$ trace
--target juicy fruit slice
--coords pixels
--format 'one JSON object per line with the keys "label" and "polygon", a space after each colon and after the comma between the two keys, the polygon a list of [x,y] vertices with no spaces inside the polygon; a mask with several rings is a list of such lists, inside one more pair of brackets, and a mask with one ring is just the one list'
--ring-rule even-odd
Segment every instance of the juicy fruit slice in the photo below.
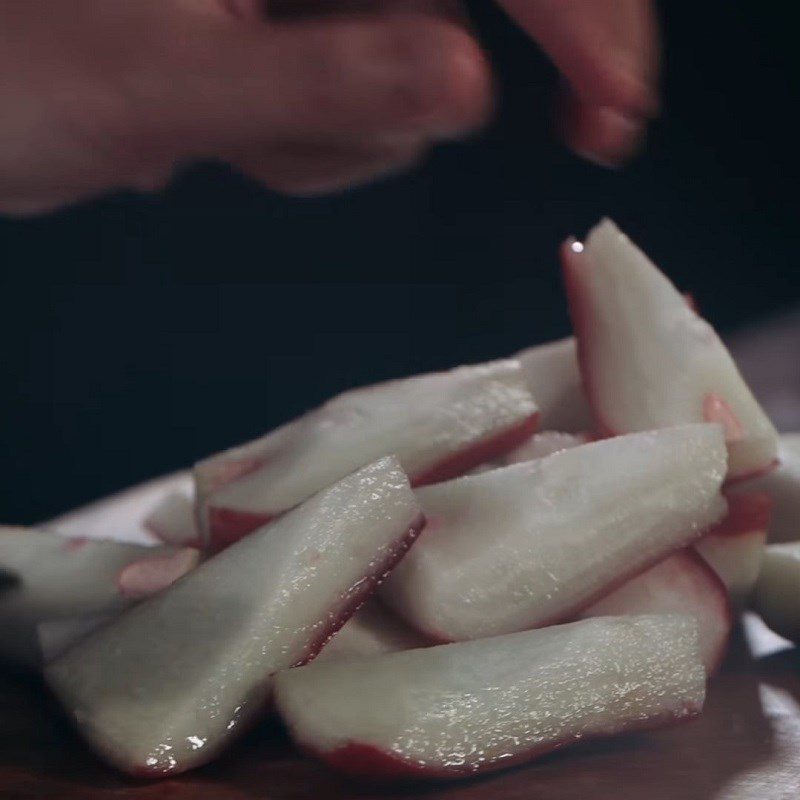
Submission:
{"label": "juicy fruit slice", "polygon": [[780,635],[796,642],[800,642],[800,542],[768,545],[765,549],[761,572],[753,594],[753,606],[762,617],[767,626]]}
{"label": "juicy fruit slice", "polygon": [[653,726],[698,714],[703,705],[706,675],[699,658],[697,624],[687,616],[642,616],[597,619],[476,641],[395,653],[355,662],[318,663],[277,675],[275,700],[295,742],[341,771],[368,778],[421,777],[459,777],[506,767],[586,738]]}
{"label": "juicy fruit slice", "polygon": [[199,547],[201,543],[201,538],[196,526],[196,517],[193,504],[187,495],[177,492],[172,492],[163,497],[159,502],[150,512],[143,522],[144,526],[156,536],[161,542],[178,546],[188,546]]}
{"label": "juicy fruit slice", "polygon": [[432,643],[417,632],[406,625],[385,607],[378,599],[374,598],[366,603],[328,642],[315,660],[320,661],[348,658],[362,658],[428,646]]}
{"label": "juicy fruit slice", "polygon": [[154,506],[168,492],[177,491],[188,495],[192,490],[192,477],[189,470],[158,478],[100,499],[41,523],[36,527],[71,538],[83,538],[118,541],[144,545],[151,547],[160,544],[159,540],[143,526],[144,510]]}
{"label": "juicy fruit slice", "polygon": [[732,478],[769,470],[777,455],[777,433],[741,376],[731,356],[711,326],[697,314],[664,275],[610,220],[604,220],[590,232],[584,247],[569,242],[563,249],[564,273],[572,318],[577,332],[579,358],[585,386],[599,432],[612,435],[691,422],[712,421],[725,426],[729,451],[729,474]]}
{"label": "juicy fruit slice", "polygon": [[528,384],[540,410],[540,428],[571,432],[582,432],[591,428],[592,417],[583,387],[578,363],[576,341],[572,336],[564,339],[528,348],[516,355],[528,380]]}
{"label": "juicy fruit slice", "polygon": [[261,439],[199,463],[195,469],[202,524],[216,547],[237,539],[370,460],[395,453],[415,486],[449,479],[516,446],[530,436],[536,428],[537,410],[518,361],[512,359],[385,383],[345,393]]}
{"label": "juicy fruit slice", "polygon": [[479,474],[501,467],[545,457],[561,451],[590,442],[588,435],[582,434],[575,434],[553,431],[544,431],[534,435],[523,444],[491,462],[483,464],[473,470],[468,474]]}
{"label": "juicy fruit slice", "polygon": [[36,630],[42,663],[47,664],[75,645],[101,626],[112,621],[116,615],[107,615],[99,614],[39,622]]}
{"label": "juicy fruit slice", "polygon": [[429,522],[423,535],[386,584],[381,597],[415,628],[440,641],[459,641],[539,627],[570,618],[613,587],[696,539],[704,530],[724,516],[726,505],[719,491],[726,470],[726,453],[721,429],[717,425],[697,424],[615,438],[570,449],[544,458],[417,490],[417,495]]}
{"label": "juicy fruit slice", "polygon": [[776,543],[800,540],[800,432],[780,436],[778,455],[779,462],[775,469],[762,476],[736,483],[730,486],[728,490],[731,495],[742,492],[761,491],[769,494],[774,502],[768,537],[769,541]]}
{"label": "juicy fruit slice", "polygon": [[230,740],[259,716],[269,698],[272,672],[309,661],[357,608],[408,548],[423,524],[419,508],[396,458],[385,458],[362,469],[203,564],[168,591],[137,606],[100,629],[52,663],[44,670],[48,681],[94,749],[125,772],[153,776],[181,772],[211,760]]}
{"label": "juicy fruit slice", "polygon": [[555,431],[544,431],[533,436],[526,442],[503,456],[497,461],[498,465],[506,466],[548,456],[552,454],[588,443],[589,439],[585,434],[574,434]]}
{"label": "juicy fruit slice", "polygon": [[729,599],[725,586],[717,575],[691,547],[674,554],[628,582],[582,612],[581,618],[633,614],[684,614],[694,617],[698,625],[701,660],[709,674],[716,672],[724,657],[733,621]]}
{"label": "juicy fruit slice", "polygon": [[719,576],[727,588],[734,603],[739,607],[745,603],[758,577],[771,514],[772,501],[769,495],[762,492],[728,496],[728,517],[695,544],[697,550]]}
{"label": "juicy fruit slice", "polygon": [[314,661],[328,661],[376,656],[386,653],[395,653],[401,650],[412,650],[417,647],[427,647],[434,643],[407,625],[387,608],[375,597],[364,604],[327,643]]}
{"label": "juicy fruit slice", "polygon": [[69,539],[57,534],[32,529],[0,527],[0,562],[16,574],[17,582],[0,596],[0,655],[22,665],[38,666],[41,662],[35,626],[42,620],[55,620],[86,615],[117,613],[139,599],[159,591],[195,567],[199,559],[199,552],[193,549],[154,548],[103,540]]}

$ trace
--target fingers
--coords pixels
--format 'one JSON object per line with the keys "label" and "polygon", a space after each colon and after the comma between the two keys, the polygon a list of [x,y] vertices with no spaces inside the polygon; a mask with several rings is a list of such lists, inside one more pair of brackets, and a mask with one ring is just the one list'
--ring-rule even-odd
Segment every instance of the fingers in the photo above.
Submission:
{"label": "fingers", "polygon": [[223,9],[235,17],[245,20],[257,20],[263,17],[266,11],[267,3],[263,0],[216,0],[214,2],[221,3]]}
{"label": "fingers", "polygon": [[293,138],[342,141],[388,135],[409,135],[433,139],[461,136],[484,123],[491,101],[489,69],[477,44],[463,29],[452,23],[419,14],[388,17],[314,20],[258,26],[217,26],[200,45],[180,51],[180,58],[171,60],[156,92],[149,92],[139,116],[143,137],[168,138],[189,157],[225,157],[250,142],[262,146],[266,137],[282,142]]}
{"label": "fingers", "polygon": [[258,16],[259,0],[139,0],[135,3],[93,3],[79,16],[55,3],[46,22],[23,3],[9,21],[5,62],[21,67],[7,72],[15,114],[0,120],[0,137],[12,143],[0,165],[0,210],[26,215],[118,188],[156,191],[169,181],[176,167],[196,160],[216,159],[238,164],[277,188],[300,193],[320,192],[410,165],[435,140],[461,136],[482,125],[490,109],[490,74],[479,47],[458,22],[442,18],[438,0],[408,0],[417,10],[411,13],[401,0],[376,0],[372,12],[294,17],[280,21]]}
{"label": "fingers", "polygon": [[645,127],[639,120],[630,117],[608,106],[597,106],[583,101],[567,89],[562,102],[562,132],[566,141],[575,152],[588,160],[605,167],[613,168],[629,160],[640,148],[645,136]]}
{"label": "fingers", "polygon": [[659,51],[655,20],[650,0],[502,0],[502,4],[535,39],[556,64],[581,98],[596,105],[612,107],[631,116],[647,116],[655,112],[658,102],[655,86]]}
{"label": "fingers", "polygon": [[420,161],[425,151],[422,145],[411,141],[392,145],[365,147],[336,147],[297,143],[276,146],[261,154],[249,155],[237,160],[237,165],[241,171],[272,189],[287,194],[299,196],[312,196],[339,191],[398,173],[413,166]]}
{"label": "fingers", "polygon": [[257,0],[221,0],[224,9],[236,17],[247,18],[258,17],[261,11],[260,4]]}
{"label": "fingers", "polygon": [[[657,87],[660,52],[657,25],[651,0],[500,0],[508,11],[540,44],[569,82],[572,94],[567,132],[571,146],[598,160],[618,162],[631,154],[637,141],[643,136],[647,120],[657,113],[659,101]],[[599,125],[596,135],[591,133],[594,123]]]}
{"label": "fingers", "polygon": [[324,130],[332,135],[364,133],[410,133],[440,138],[460,136],[485,122],[490,100],[489,70],[475,41],[459,27],[441,20],[416,15],[407,17],[309,24],[297,30],[288,25],[275,33],[276,55],[286,79],[278,89],[278,108],[284,112],[280,125]]}
{"label": "fingers", "polygon": [[[273,0],[268,5],[268,13],[271,18],[281,19],[325,15],[343,15],[366,14],[373,15],[377,12],[381,13],[394,11],[406,13],[423,13],[434,14],[447,19],[463,20],[467,14],[458,0],[334,0]],[[257,4],[260,0],[226,0],[230,2],[248,2]]]}

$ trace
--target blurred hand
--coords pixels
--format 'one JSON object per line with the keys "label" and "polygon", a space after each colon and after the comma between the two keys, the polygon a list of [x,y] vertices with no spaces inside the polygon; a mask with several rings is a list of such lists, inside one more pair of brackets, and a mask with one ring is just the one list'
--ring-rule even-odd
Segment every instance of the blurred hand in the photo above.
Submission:
{"label": "blurred hand", "polygon": [[[463,136],[484,124],[491,109],[491,73],[478,45],[462,24],[454,0],[284,0],[267,4],[271,15],[264,19],[260,0],[0,0],[0,212],[34,213],[120,187],[154,191],[166,184],[177,166],[199,160],[225,160],[278,191],[305,195],[332,191],[410,166],[435,142]],[[567,137],[574,148],[598,160],[614,164],[631,153],[656,103],[657,42],[648,0],[503,0],[503,5],[549,54],[569,82]]]}
{"label": "blurred hand", "polygon": [[498,0],[501,4],[540,45],[560,70],[565,79],[563,131],[569,145],[581,155],[608,166],[618,165],[635,153],[644,135],[647,121],[657,115],[659,106],[658,84],[660,60],[660,45],[653,0]]}

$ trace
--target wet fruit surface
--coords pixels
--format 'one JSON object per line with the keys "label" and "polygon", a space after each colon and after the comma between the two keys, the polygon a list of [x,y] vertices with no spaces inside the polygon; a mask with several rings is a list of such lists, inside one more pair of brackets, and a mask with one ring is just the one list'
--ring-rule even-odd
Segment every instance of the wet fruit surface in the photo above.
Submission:
{"label": "wet fruit surface", "polygon": [[445,800],[516,800],[541,796],[553,800],[583,800],[590,788],[593,798],[672,800],[678,797],[688,800],[763,800],[795,796],[800,786],[800,657],[753,619],[747,622],[747,638],[739,631],[723,670],[710,688],[705,711],[696,721],[660,731],[587,744],[545,758],[533,765],[458,784],[409,784],[387,792],[340,778],[321,765],[295,752],[281,728],[274,722],[264,723],[220,761],[189,775],[155,783],[131,780],[102,765],[77,738],[37,681],[0,671],[0,798],[56,797],[63,800],[294,800],[313,796],[316,800],[441,798]]}

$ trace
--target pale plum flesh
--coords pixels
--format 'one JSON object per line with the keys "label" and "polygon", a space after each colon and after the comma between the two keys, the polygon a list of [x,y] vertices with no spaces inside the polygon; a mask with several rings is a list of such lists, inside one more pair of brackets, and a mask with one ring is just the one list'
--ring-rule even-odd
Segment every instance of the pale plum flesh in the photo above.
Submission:
{"label": "pale plum flesh", "polygon": [[782,434],[779,441],[778,462],[775,469],[763,475],[740,481],[730,486],[728,490],[729,494],[757,491],[769,494],[774,503],[769,527],[768,540],[773,543],[789,542],[800,540],[800,433]]}
{"label": "pale plum flesh", "polygon": [[696,543],[695,548],[715,571],[727,588],[732,600],[737,607],[743,606],[752,591],[759,574],[773,503],[769,495],[761,492],[728,495],[728,516]]}
{"label": "pale plum flesh", "polygon": [[45,667],[46,678],[79,729],[97,752],[122,770],[139,775],[159,776],[185,771],[212,759],[262,714],[270,696],[272,673],[311,660],[335,631],[344,624],[404,554],[424,524],[419,508],[398,461],[390,456],[361,469],[206,562],[168,590],[136,606],[88,636]]}
{"label": "pale plum flesh", "polygon": [[151,547],[108,540],[70,539],[55,533],[33,529],[0,527],[0,563],[14,572],[17,582],[0,595],[0,655],[20,665],[37,668],[42,663],[35,626],[40,622],[87,616],[117,614],[136,600],[159,591],[195,567],[199,559],[199,552],[189,548],[178,550],[168,547]]}
{"label": "pale plum flesh", "polygon": [[449,372],[411,378],[350,391],[255,442],[200,462],[195,468],[199,520],[214,549],[235,540],[291,508],[312,494],[366,462],[390,454],[396,455],[415,486],[450,479],[521,444],[535,432],[539,415],[519,362],[511,359],[478,366],[458,368]]}
{"label": "pale plum flesh", "polygon": [[800,642],[800,542],[768,545],[765,549],[761,571],[753,595],[753,606],[763,619],[767,626],[780,635],[795,642]]}
{"label": "pale plum flesh", "polygon": [[528,348],[516,354],[540,411],[540,427],[545,430],[555,430],[578,433],[589,429],[593,417],[584,391],[578,362],[576,341],[574,337],[564,339]]}
{"label": "pale plum flesh", "polygon": [[725,515],[726,505],[719,491],[726,471],[726,452],[721,430],[717,425],[699,424],[630,435],[579,446],[547,457],[416,490],[429,523],[422,537],[382,589],[383,600],[410,624],[437,641],[459,641],[538,627],[569,619],[606,592],[694,540]]}
{"label": "pale plum flesh", "polygon": [[583,739],[650,727],[695,716],[703,706],[706,676],[699,654],[697,624],[688,616],[653,616],[607,617],[469,642],[418,649],[354,661],[320,663],[278,674],[276,682],[276,705],[297,744],[341,771],[364,778],[459,778],[508,767]]}
{"label": "pale plum flesh", "polygon": [[201,536],[197,529],[194,505],[187,495],[176,492],[168,494],[152,509],[143,522],[144,526],[156,536],[163,543],[178,546],[201,547]]}
{"label": "pale plum flesh", "polygon": [[686,614],[695,618],[698,624],[701,659],[709,675],[717,671],[725,655],[733,620],[727,589],[717,575],[693,549],[687,548],[662,561],[624,584],[582,612],[581,618],[612,615],[639,614]]}
{"label": "pale plum flesh", "polygon": [[581,372],[598,433],[612,435],[704,420],[724,425],[729,451],[729,477],[734,478],[766,471],[775,464],[778,434],[748,388],[729,353],[711,326],[688,305],[684,298],[654,264],[607,219],[591,230],[584,246],[569,240],[561,250],[571,315],[576,331]]}
{"label": "pale plum flesh", "polygon": [[361,658],[429,646],[433,643],[403,622],[383,605],[378,598],[372,598],[330,638],[315,660],[320,661]]}

